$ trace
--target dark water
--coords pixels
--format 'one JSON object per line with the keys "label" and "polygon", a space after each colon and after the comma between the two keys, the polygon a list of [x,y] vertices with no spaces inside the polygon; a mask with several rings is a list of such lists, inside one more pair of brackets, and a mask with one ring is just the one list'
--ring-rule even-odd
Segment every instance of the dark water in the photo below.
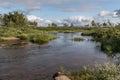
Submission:
{"label": "dark water", "polygon": [[83,37],[85,40],[81,42],[75,42],[71,40],[73,37],[80,36],[80,33],[71,33],[67,34],[61,33],[57,33],[59,34],[53,34],[59,36],[59,38],[50,42],[47,44],[39,46],[39,45],[30,44],[24,47],[12,48],[0,48],[0,79],[5,80],[52,80],[52,76],[55,72],[59,71],[60,67],[63,67],[68,70],[77,70],[81,69],[82,66],[87,65],[92,65],[95,63],[102,63],[112,60],[106,56],[99,48],[100,44],[95,42],[90,41],[91,37]]}

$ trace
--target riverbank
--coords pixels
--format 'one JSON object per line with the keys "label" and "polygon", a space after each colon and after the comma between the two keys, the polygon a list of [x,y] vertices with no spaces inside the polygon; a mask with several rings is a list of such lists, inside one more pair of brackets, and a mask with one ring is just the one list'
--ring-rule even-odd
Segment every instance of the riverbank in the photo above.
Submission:
{"label": "riverbank", "polygon": [[[51,36],[48,34],[65,33],[71,33],[82,32],[82,36],[91,36],[93,37],[92,41],[96,41],[101,43],[101,50],[105,51],[105,53],[106,53],[110,56],[115,53],[120,52],[120,46],[119,48],[120,42],[119,43],[120,39],[120,28],[118,26],[114,27],[99,28],[95,27],[91,28],[82,28],[74,27],[76,28],[72,27],[46,27],[48,28],[42,27],[20,27],[22,28],[15,27],[17,28],[13,27],[7,27],[3,26],[5,27],[0,27],[0,42],[3,43],[1,42],[8,40],[12,40],[7,38],[14,38],[14,40],[22,40],[33,43],[38,44],[43,44],[48,43],[48,42],[57,38],[57,36]],[[72,40],[81,41],[84,39],[82,39],[78,37],[79,38],[77,38],[77,37]]]}
{"label": "riverbank", "polygon": [[82,35],[85,36],[85,35],[89,36],[93,36],[92,42],[93,41],[100,42],[101,44],[101,50],[102,50],[106,53],[107,53],[108,56],[114,55],[116,53],[120,53],[120,45],[119,47],[120,43],[120,30],[119,26],[115,26],[117,27],[102,28],[97,28],[90,31],[88,30],[83,32]]}
{"label": "riverbank", "polygon": [[12,41],[10,42],[14,41],[12,42],[17,41],[24,41],[33,43],[38,44],[43,44],[47,43],[52,40],[58,38],[55,36],[49,36],[48,33],[50,32],[40,30],[35,28],[29,28],[31,27],[27,28],[26,27],[20,28],[15,28],[5,27],[1,27],[0,30],[0,42],[1,44],[6,41]]}

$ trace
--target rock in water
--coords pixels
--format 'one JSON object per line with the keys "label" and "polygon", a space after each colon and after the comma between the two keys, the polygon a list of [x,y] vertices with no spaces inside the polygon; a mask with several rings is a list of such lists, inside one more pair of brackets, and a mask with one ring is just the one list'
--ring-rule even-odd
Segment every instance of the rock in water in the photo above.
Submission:
{"label": "rock in water", "polygon": [[70,80],[68,77],[60,72],[58,72],[53,75],[54,80]]}

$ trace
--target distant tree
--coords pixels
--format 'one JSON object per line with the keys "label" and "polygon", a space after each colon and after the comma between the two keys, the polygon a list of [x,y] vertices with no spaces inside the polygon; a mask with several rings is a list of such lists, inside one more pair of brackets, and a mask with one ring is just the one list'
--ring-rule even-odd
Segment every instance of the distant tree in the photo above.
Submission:
{"label": "distant tree", "polygon": [[57,24],[56,23],[52,23],[51,26],[53,27],[57,27]]}
{"label": "distant tree", "polygon": [[63,27],[68,27],[69,26],[66,22],[65,24],[64,22]]}
{"label": "distant tree", "polygon": [[112,24],[108,18],[108,23],[111,28],[112,26]]}
{"label": "distant tree", "polygon": [[13,24],[14,22],[14,26],[17,27],[21,27],[29,24],[28,23],[28,22],[25,16],[22,12],[15,11],[13,12],[9,12],[8,14],[4,14],[3,17],[3,22],[5,26],[9,26],[7,25],[12,22]]}
{"label": "distant tree", "polygon": [[96,23],[97,27],[100,27],[101,26],[99,22]]}
{"label": "distant tree", "polygon": [[29,21],[29,26],[37,26],[38,25],[36,21],[31,22],[33,21]]}
{"label": "distant tree", "polygon": [[0,25],[2,25],[3,21],[3,17],[1,13],[0,15]]}
{"label": "distant tree", "polygon": [[96,27],[96,22],[93,20],[92,19],[91,25],[94,27]]}
{"label": "distant tree", "polygon": [[107,27],[107,23],[104,22],[103,25],[105,27]]}
{"label": "distant tree", "polygon": [[48,27],[51,27],[51,24],[48,24]]}
{"label": "distant tree", "polygon": [[75,24],[71,23],[70,27],[74,27],[74,25]]}

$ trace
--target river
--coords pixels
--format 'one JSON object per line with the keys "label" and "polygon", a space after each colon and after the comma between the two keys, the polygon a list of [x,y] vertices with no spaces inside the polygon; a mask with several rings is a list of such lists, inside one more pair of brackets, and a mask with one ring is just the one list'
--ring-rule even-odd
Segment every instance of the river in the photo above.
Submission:
{"label": "river", "polygon": [[[30,44],[24,47],[9,48],[11,47],[4,48],[0,48],[0,80],[52,80],[52,75],[56,72],[60,70],[60,67],[65,67],[63,68],[69,71],[82,69],[81,68],[85,65],[93,66],[96,62],[97,63],[103,64],[105,62],[112,61],[112,59],[108,57],[107,56],[105,53],[100,50],[100,43],[91,41],[89,40],[93,37],[85,36],[81,36],[81,33],[59,33],[55,34],[51,34],[56,36],[60,37],[48,43],[43,45],[39,45],[28,43]],[[80,42],[72,41],[71,39],[75,38],[73,37],[77,37],[80,36],[84,38],[85,40]]]}

